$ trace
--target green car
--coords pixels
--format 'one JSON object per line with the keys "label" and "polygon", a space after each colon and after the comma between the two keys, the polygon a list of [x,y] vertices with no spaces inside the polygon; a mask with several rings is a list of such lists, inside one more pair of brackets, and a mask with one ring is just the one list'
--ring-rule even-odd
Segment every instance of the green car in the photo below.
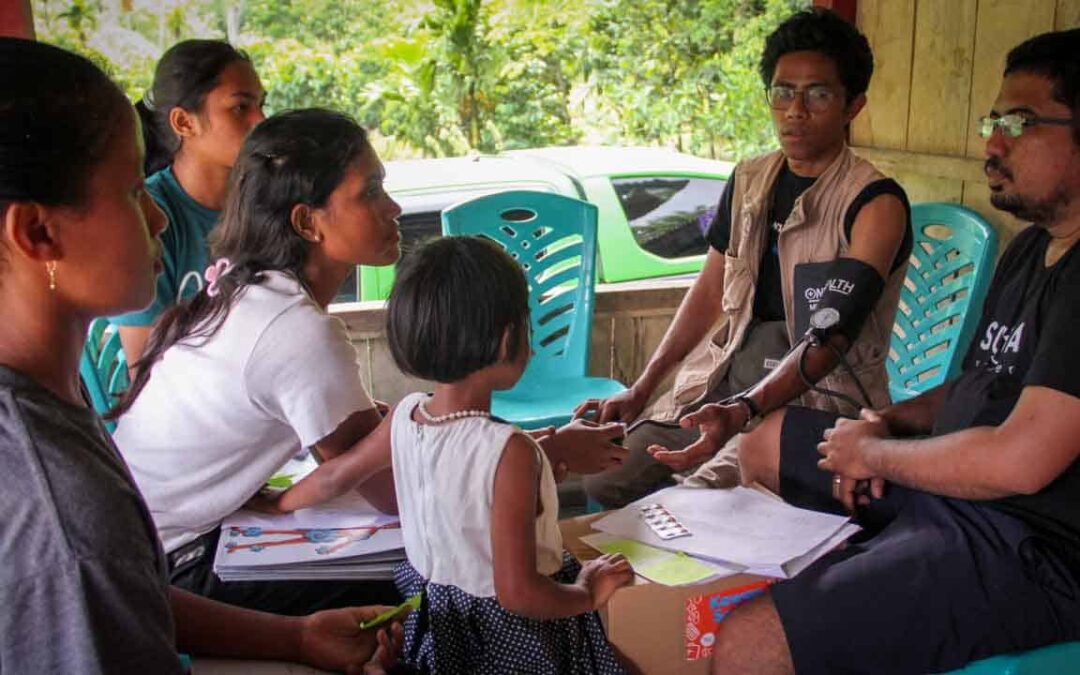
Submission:
{"label": "green car", "polygon": [[[441,211],[453,204],[494,192],[522,189],[552,192],[589,201],[598,207],[599,281],[605,283],[698,273],[708,246],[703,235],[713,217],[724,186],[734,167],[733,163],[704,159],[659,148],[576,147],[513,150],[497,155],[386,162],[386,189],[403,208],[399,221],[404,252],[423,240],[441,235]],[[359,274],[347,281],[335,301],[385,300],[393,283],[393,267],[360,267]]]}

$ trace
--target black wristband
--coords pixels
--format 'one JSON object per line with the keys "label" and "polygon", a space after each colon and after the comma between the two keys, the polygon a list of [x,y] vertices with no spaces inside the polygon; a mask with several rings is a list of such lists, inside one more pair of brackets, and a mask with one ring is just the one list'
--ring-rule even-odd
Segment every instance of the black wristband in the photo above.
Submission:
{"label": "black wristband", "polygon": [[732,403],[737,403],[743,405],[746,409],[748,415],[747,419],[742,428],[744,430],[757,418],[760,416],[760,410],[752,400],[747,396],[743,394],[739,394],[728,399],[727,402]]}
{"label": "black wristband", "polygon": [[731,399],[734,401],[744,403],[750,413],[750,418],[753,419],[761,416],[761,410],[747,394],[738,394]]}

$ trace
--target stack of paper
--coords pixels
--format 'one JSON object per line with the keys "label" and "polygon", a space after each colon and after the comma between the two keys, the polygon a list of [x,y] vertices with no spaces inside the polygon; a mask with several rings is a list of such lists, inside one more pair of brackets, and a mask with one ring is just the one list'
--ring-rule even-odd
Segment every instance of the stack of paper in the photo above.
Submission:
{"label": "stack of paper", "polygon": [[[685,559],[667,558],[624,544],[613,544],[611,539],[597,543],[584,539],[589,545],[604,551],[621,546],[635,555],[626,555],[636,569],[635,556],[645,565],[638,572],[648,578],[671,585],[696,583],[720,576],[742,572],[789,579],[859,530],[848,518],[796,508],[755,490],[741,487],[725,490],[673,487],[651,495],[596,521],[592,526],[614,539],[639,543],[675,556],[682,554]],[[645,521],[643,507],[661,504],[691,534],[664,539]],[[687,570],[690,560],[705,566],[714,574],[705,577],[705,567],[698,567],[696,575]],[[642,570],[655,569],[659,564],[661,572],[658,578]]]}
{"label": "stack of paper", "polygon": [[304,579],[390,579],[395,565],[406,558],[398,517],[382,514],[362,498],[354,493],[321,506],[283,515],[270,515],[242,509],[224,520],[213,570],[224,581]]}

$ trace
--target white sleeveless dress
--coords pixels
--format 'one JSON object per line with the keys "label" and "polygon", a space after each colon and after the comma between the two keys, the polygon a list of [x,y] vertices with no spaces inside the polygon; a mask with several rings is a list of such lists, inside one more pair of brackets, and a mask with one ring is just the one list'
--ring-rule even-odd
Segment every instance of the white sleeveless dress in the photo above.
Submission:
{"label": "white sleeveless dress", "polygon": [[[595,612],[557,620],[537,621],[511,613],[500,606],[495,595],[490,530],[495,472],[507,441],[519,429],[498,419],[470,417],[435,425],[415,423],[412,412],[427,393],[408,395],[396,408],[391,429],[393,468],[402,530],[408,560],[396,569],[395,580],[401,593],[407,597],[423,591],[423,604],[406,619],[405,660],[425,673],[622,673]],[[541,470],[539,493],[542,510],[536,521],[538,571],[562,583],[573,583],[580,568],[574,559],[563,551],[558,525],[558,504],[554,478],[546,456],[536,447]]]}

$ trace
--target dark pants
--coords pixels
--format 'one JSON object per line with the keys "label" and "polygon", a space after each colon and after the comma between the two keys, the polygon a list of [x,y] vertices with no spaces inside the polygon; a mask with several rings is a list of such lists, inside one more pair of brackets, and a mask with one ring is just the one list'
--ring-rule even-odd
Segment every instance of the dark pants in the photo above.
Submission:
{"label": "dark pants", "polygon": [[[621,465],[600,473],[585,477],[583,482],[587,495],[607,508],[619,508],[660,489],[674,484],[672,469],[656,461],[645,450],[652,444],[661,445],[671,450],[682,450],[700,437],[699,429],[665,429],[652,426],[643,426],[623,440],[629,454]],[[681,416],[692,412],[702,405],[723,400],[757,383],[771,371],[773,361],[778,361],[790,348],[784,321],[755,322],[748,329],[743,344],[732,357],[727,374],[708,394],[680,411]],[[714,487],[730,487],[738,483],[737,452],[735,446],[727,446],[717,453],[713,479],[707,482]]]}
{"label": "dark pants", "polygon": [[[886,498],[859,510],[856,520],[867,528],[844,547],[826,555],[793,580],[777,583],[771,591],[798,673],[921,673],[949,671],[981,658],[1080,638],[1080,561],[1060,542],[1041,537],[1024,522],[985,503],[948,498],[889,485]],[[788,408],[781,435],[780,489],[785,501],[804,508],[842,513],[841,504],[831,497],[831,475],[817,468],[817,445],[825,428],[831,427],[837,416],[803,408]]]}
{"label": "dark pants", "polygon": [[402,600],[391,579],[375,581],[334,580],[300,581],[291,580],[223,582],[213,572],[213,562],[220,532],[218,528],[168,554],[171,584],[187,591],[228,604],[278,614],[298,616],[321,610],[353,606],[399,604]]}

